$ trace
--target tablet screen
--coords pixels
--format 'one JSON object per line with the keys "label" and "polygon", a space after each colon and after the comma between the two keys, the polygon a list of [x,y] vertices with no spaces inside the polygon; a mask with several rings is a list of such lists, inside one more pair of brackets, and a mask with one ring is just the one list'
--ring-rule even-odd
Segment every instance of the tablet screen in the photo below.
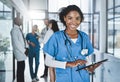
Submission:
{"label": "tablet screen", "polygon": [[81,68],[77,69],[76,71],[77,71],[87,68],[91,66],[95,66],[93,65],[101,63],[104,62],[105,62],[109,59],[105,59],[94,63]]}

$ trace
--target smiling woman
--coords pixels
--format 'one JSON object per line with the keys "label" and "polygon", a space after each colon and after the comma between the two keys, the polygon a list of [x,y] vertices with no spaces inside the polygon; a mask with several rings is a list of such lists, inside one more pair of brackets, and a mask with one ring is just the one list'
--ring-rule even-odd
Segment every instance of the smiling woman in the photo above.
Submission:
{"label": "smiling woman", "polygon": [[[84,19],[83,14],[79,7],[75,5],[70,5],[64,8],[63,8],[59,14],[60,20],[64,25],[67,28],[64,30],[62,30],[54,33],[49,40],[44,46],[43,50],[46,54],[46,65],[51,66],[49,67],[54,67],[56,71],[55,70],[56,78],[55,82],[90,82],[89,74],[87,70],[85,69],[81,70],[78,72],[75,71],[75,70],[84,66],[85,66],[87,61],[86,58],[87,57],[92,54],[94,50],[93,49],[92,45],[89,38],[87,34],[81,31],[77,30],[77,29],[83,20]],[[80,53],[85,49],[89,50],[87,51],[89,52],[84,55]],[[74,77],[75,76],[77,77]]]}

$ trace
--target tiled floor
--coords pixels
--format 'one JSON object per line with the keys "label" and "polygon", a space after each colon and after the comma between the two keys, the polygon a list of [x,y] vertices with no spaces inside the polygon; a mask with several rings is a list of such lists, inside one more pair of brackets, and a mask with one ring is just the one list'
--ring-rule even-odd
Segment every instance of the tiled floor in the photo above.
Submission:
{"label": "tiled floor", "polygon": [[[12,65],[14,64],[11,64],[13,59],[12,58],[12,53],[9,52],[7,58],[4,63],[1,63],[0,61],[0,82],[13,82],[12,80],[13,76],[13,72],[12,68],[13,66]],[[41,78],[39,77],[43,74],[44,70],[44,58],[42,50],[40,53],[40,63],[38,73],[39,81],[37,82],[50,82],[48,81],[49,77],[47,78]],[[25,62],[25,82],[32,82],[30,76],[29,67],[28,62],[28,58]],[[14,81],[15,82],[16,82],[16,80]]]}
{"label": "tiled floor", "polygon": [[[38,73],[39,81],[37,82],[48,82],[49,77],[47,78],[41,78],[39,77],[43,74],[44,68],[44,63],[43,54],[41,52],[40,57],[40,63]],[[31,82],[31,80],[29,70],[28,61],[27,63],[28,59],[26,62],[26,64],[25,77],[25,82]]]}
{"label": "tiled floor", "polygon": [[[44,70],[44,57],[42,51],[40,54],[40,63],[39,67],[38,74],[39,81],[37,82],[50,82],[48,81],[49,77],[47,78],[41,78],[39,77],[43,74]],[[32,82],[30,76],[29,67],[28,62],[28,58],[26,61],[25,75],[25,82]]]}

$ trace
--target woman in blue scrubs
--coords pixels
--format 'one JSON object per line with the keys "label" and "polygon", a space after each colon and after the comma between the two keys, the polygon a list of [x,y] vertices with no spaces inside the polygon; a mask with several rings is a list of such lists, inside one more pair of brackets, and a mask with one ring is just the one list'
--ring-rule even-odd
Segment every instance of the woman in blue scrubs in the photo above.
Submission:
{"label": "woman in blue scrubs", "polygon": [[85,66],[86,62],[87,62],[86,57],[92,54],[93,52],[94,51],[88,35],[85,33],[81,31],[77,30],[77,29],[83,20],[84,19],[83,14],[79,8],[75,5],[70,5],[66,7],[59,13],[60,21],[65,25],[66,29],[64,30],[59,31],[54,33],[47,43],[44,46],[43,50],[46,54],[46,59],[45,61],[48,66],[56,68],[55,70],[56,72],[56,82],[90,82],[90,80],[89,73],[87,69],[83,69],[78,71],[75,71],[80,68]]}

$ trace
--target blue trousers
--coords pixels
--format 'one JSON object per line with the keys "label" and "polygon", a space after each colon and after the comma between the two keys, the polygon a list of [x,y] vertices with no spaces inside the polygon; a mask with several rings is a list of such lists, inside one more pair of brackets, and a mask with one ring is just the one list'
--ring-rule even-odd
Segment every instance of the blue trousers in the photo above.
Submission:
{"label": "blue trousers", "polygon": [[[29,56],[29,62],[30,74],[32,79],[37,77],[37,75],[39,64],[39,51],[37,52],[32,53],[34,52],[30,52],[28,58]],[[35,58],[35,68],[33,68],[33,58]]]}

